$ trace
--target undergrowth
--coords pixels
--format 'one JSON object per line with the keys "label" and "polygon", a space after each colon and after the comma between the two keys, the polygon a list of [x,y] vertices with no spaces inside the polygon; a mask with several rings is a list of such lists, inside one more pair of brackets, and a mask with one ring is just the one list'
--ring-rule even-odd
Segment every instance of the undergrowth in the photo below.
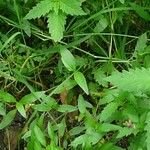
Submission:
{"label": "undergrowth", "polygon": [[107,150],[150,150],[150,36],[149,32],[150,24],[150,4],[149,0],[139,1],[123,0],[35,0],[8,0],[0,2],[0,88],[0,148],[12,150]]}

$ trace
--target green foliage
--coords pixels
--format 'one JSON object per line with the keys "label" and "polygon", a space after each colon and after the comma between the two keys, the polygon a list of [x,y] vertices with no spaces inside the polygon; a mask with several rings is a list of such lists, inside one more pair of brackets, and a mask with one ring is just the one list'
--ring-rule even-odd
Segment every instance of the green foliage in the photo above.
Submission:
{"label": "green foliage", "polygon": [[47,14],[48,19],[48,23],[49,33],[51,33],[52,38],[55,42],[60,41],[63,37],[63,33],[65,29],[66,17],[68,14],[71,15],[85,15],[84,11],[81,8],[81,2],[78,0],[73,0],[70,4],[70,1],[68,0],[57,0],[59,1],[51,0],[43,0],[30,10],[30,12],[26,15],[25,19],[33,19],[38,18]]}
{"label": "green foliage", "polygon": [[150,57],[149,8],[150,4],[149,0],[140,1],[122,0],[71,0],[38,0],[34,1],[26,0],[8,0],[6,1],[0,1],[0,22],[1,26],[0,31],[0,134],[0,139],[6,139],[2,145],[0,144],[1,149],[8,149],[49,150],[73,150],[77,149],[82,150],[122,150],[126,149],[133,150],[145,150],[150,148],[150,135],[149,131],[150,109]]}
{"label": "green foliage", "polygon": [[123,72],[122,73],[116,72],[112,75],[111,76],[106,78],[106,80],[110,82],[114,85],[118,87],[119,89],[133,92],[140,92],[138,91],[144,92],[144,93],[149,91],[150,89],[150,75],[149,77],[150,73],[150,69],[141,68],[141,69],[136,68],[135,70],[131,69],[128,71],[123,70]]}

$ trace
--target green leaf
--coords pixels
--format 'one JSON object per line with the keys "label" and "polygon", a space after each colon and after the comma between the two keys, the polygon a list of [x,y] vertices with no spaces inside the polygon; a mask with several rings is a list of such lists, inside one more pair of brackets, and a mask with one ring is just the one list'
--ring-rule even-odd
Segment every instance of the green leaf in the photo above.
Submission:
{"label": "green leaf", "polygon": [[74,15],[85,15],[86,13],[82,10],[81,6],[81,2],[78,0],[71,0],[71,3],[70,0],[60,0],[60,9],[67,14]]}
{"label": "green leaf", "polygon": [[46,140],[44,134],[40,128],[36,125],[34,127],[34,132],[35,136],[37,139],[41,144],[42,145],[45,147],[46,147]]}
{"label": "green leaf", "polygon": [[55,99],[51,98],[47,98],[49,99],[47,101],[40,104],[35,105],[32,107],[36,110],[41,111],[43,112],[44,111],[51,111],[49,110],[54,109],[58,107],[58,105]]}
{"label": "green leaf", "polygon": [[79,95],[78,102],[78,106],[80,113],[84,114],[86,111],[86,104],[84,99],[82,95]]}
{"label": "green leaf", "polygon": [[5,102],[11,103],[15,103],[16,101],[16,99],[10,94],[6,92],[0,91],[0,101]]}
{"label": "green leaf", "polygon": [[144,49],[148,46],[146,45],[147,43],[147,34],[145,33],[141,35],[138,40],[136,45],[135,50],[140,52],[144,52]]}
{"label": "green leaf", "polygon": [[77,83],[84,91],[88,96],[89,92],[86,80],[84,76],[81,72],[78,71],[74,73],[74,78]]}
{"label": "green leaf", "polygon": [[123,5],[125,2],[125,0],[119,0]]}
{"label": "green leaf", "polygon": [[58,133],[60,138],[62,138],[64,136],[66,128],[66,123],[64,117],[59,125],[58,123]]}
{"label": "green leaf", "polygon": [[55,145],[57,145],[57,137],[54,131],[54,129],[50,122],[48,122],[48,134],[51,140],[51,144],[52,143]]}
{"label": "green leaf", "polygon": [[78,126],[73,128],[69,131],[69,135],[74,136],[79,134],[85,130],[87,128],[84,127]]}
{"label": "green leaf", "polygon": [[150,21],[150,16],[148,12],[144,10],[144,7],[142,7],[134,3],[130,3],[131,7],[135,10],[138,15],[147,21]]}
{"label": "green leaf", "polygon": [[45,97],[45,93],[44,95],[45,92],[41,91],[42,92],[34,92],[24,96],[19,102],[20,103],[24,105],[29,104],[30,104],[41,98]]}
{"label": "green leaf", "polygon": [[27,117],[26,114],[26,112],[23,105],[21,103],[17,103],[16,106],[17,109],[21,115],[25,118]]}
{"label": "green leaf", "polygon": [[100,67],[99,69],[95,70],[94,71],[94,77],[95,81],[97,81],[100,85],[107,86],[107,81],[105,81],[106,76],[104,72]]}
{"label": "green leaf", "polygon": [[76,69],[76,62],[74,57],[69,50],[63,47],[60,49],[61,59],[65,67],[70,71],[75,71]]}
{"label": "green leaf", "polygon": [[76,84],[77,83],[73,80],[69,79],[65,81],[61,84],[60,85],[59,84],[55,90],[54,89],[54,94],[59,94],[65,90],[67,90],[67,91],[73,88]]}
{"label": "green leaf", "polygon": [[48,16],[48,24],[49,32],[51,35],[52,39],[56,42],[60,41],[63,37],[63,33],[65,29],[66,17],[66,15],[65,14],[60,12],[58,13],[57,13],[53,11],[54,12],[50,12]]}
{"label": "green leaf", "polygon": [[6,116],[6,110],[4,104],[0,102],[0,115],[4,116],[5,114]]}
{"label": "green leaf", "polygon": [[98,23],[96,25],[94,29],[94,32],[99,33],[103,31],[108,25],[109,24],[107,18],[103,16],[101,16]]}
{"label": "green leaf", "polygon": [[37,141],[35,139],[34,144],[34,150],[41,150],[42,148],[41,144]]}
{"label": "green leaf", "polygon": [[7,115],[4,116],[0,124],[0,130],[6,127],[12,122],[15,117],[16,113],[16,110],[14,110],[10,111]]}
{"label": "green leaf", "polygon": [[75,140],[71,142],[71,145],[75,148],[79,145],[88,145],[86,144],[91,145],[89,144],[93,145],[96,144],[101,138],[103,136],[95,132],[90,133],[92,134],[86,134],[79,136],[76,138],[75,139]]}
{"label": "green leaf", "polygon": [[52,11],[53,6],[52,8],[52,4],[51,0],[44,0],[40,2],[35,6],[34,5],[33,9],[31,9],[27,15],[26,14],[25,19],[30,19],[41,18],[39,17],[46,15],[51,9]]}
{"label": "green leaf", "polygon": [[150,112],[148,112],[146,118],[146,122],[145,120],[146,125],[144,129],[146,132],[146,145],[147,143],[146,147],[147,145],[147,150],[150,150]]}
{"label": "green leaf", "polygon": [[150,68],[147,69],[143,68],[140,69],[136,68],[135,70],[131,69],[128,71],[123,70],[122,73],[118,72],[116,72],[110,76],[105,79],[110,82],[114,85],[118,87],[120,89],[125,91],[136,92],[146,92],[150,91]]}
{"label": "green leaf", "polygon": [[118,130],[123,128],[117,125],[106,123],[104,123],[99,126],[98,127],[98,131],[103,132],[108,132]]}
{"label": "green leaf", "polygon": [[131,133],[135,133],[135,129],[133,128],[123,127],[125,128],[120,129],[118,134],[116,138],[121,138],[125,136],[128,137],[126,136],[133,134]]}
{"label": "green leaf", "polygon": [[119,104],[114,102],[112,102],[108,104],[101,113],[100,116],[100,118],[101,122],[106,121],[110,118],[113,113],[117,110]]}
{"label": "green leaf", "polygon": [[58,109],[59,112],[64,112],[62,113],[66,112],[69,113],[67,112],[72,112],[78,110],[77,107],[70,105],[60,105]]}

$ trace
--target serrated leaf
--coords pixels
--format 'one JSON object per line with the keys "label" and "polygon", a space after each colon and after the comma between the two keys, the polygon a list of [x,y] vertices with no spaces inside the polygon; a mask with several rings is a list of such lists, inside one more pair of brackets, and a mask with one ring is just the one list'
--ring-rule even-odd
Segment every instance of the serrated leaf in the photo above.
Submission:
{"label": "serrated leaf", "polygon": [[79,136],[76,138],[75,139],[75,140],[71,142],[71,145],[75,148],[79,145],[92,144],[90,145],[96,144],[101,138],[103,136],[95,132],[90,133],[92,134],[86,134]]}
{"label": "serrated leaf", "polygon": [[25,118],[26,118],[26,112],[24,107],[21,103],[17,103],[16,106],[17,109],[21,115]]}
{"label": "serrated leaf", "polygon": [[130,135],[136,131],[134,130],[136,129],[132,128],[125,127],[120,130],[119,131],[119,132],[116,138],[121,138],[125,136],[128,137],[126,136]]}
{"label": "serrated leaf", "polygon": [[65,67],[70,71],[75,71],[76,69],[76,64],[74,56],[73,56],[69,50],[63,47],[60,49],[61,59]]}
{"label": "serrated leaf", "polygon": [[9,112],[5,115],[0,123],[0,130],[6,127],[12,122],[15,117],[16,114],[16,110],[13,110]]}
{"label": "serrated leaf", "polygon": [[106,123],[104,123],[102,124],[98,127],[98,130],[101,132],[108,132],[118,130],[123,128],[117,125]]}
{"label": "serrated leaf", "polygon": [[136,92],[146,92],[150,91],[150,68],[147,69],[143,68],[139,69],[138,68],[134,69],[130,69],[129,71],[125,71],[125,69],[121,74],[120,72],[116,72],[110,76],[105,79],[110,82],[114,85],[118,87],[120,89],[125,91]]}
{"label": "serrated leaf", "polygon": [[77,83],[83,90],[88,96],[89,92],[89,91],[86,80],[83,74],[84,73],[82,73],[78,71],[74,73],[74,78]]}
{"label": "serrated leaf", "polygon": [[47,15],[45,14],[49,13],[50,9],[51,11],[53,7],[52,6],[52,2],[49,0],[44,0],[40,2],[35,6],[33,7],[25,17],[25,19],[31,19],[40,18],[42,16]]}
{"label": "serrated leaf", "polygon": [[105,75],[104,71],[100,68],[94,71],[94,77],[95,81],[97,81],[100,85],[107,86],[107,82],[105,80],[106,75]]}
{"label": "serrated leaf", "polygon": [[81,6],[81,2],[78,0],[71,0],[71,3],[70,0],[61,0],[60,3],[60,9],[67,14],[74,15],[85,15],[86,13],[82,10]]}
{"label": "serrated leaf", "polygon": [[80,113],[84,114],[86,111],[86,104],[84,99],[82,95],[79,95],[78,102],[78,106]]}
{"label": "serrated leaf", "polygon": [[46,145],[46,140],[44,134],[40,128],[36,125],[34,127],[34,132],[35,136],[37,139],[41,144],[42,145],[45,147]]}
{"label": "serrated leaf", "polygon": [[5,102],[11,103],[15,103],[16,101],[16,99],[10,94],[6,92],[0,91],[0,101]]}
{"label": "serrated leaf", "polygon": [[106,119],[109,119],[113,113],[117,110],[119,104],[115,102],[112,102],[108,104],[101,113],[99,117],[101,122],[106,121],[108,120]]}
{"label": "serrated leaf", "polygon": [[60,41],[63,37],[63,33],[65,29],[66,17],[66,15],[65,14],[60,12],[58,13],[57,14],[54,10],[53,12],[50,12],[48,16],[48,24],[49,32],[51,35],[52,39],[56,42]]}
{"label": "serrated leaf", "polygon": [[60,105],[58,109],[59,112],[64,112],[62,113],[66,112],[69,113],[67,112],[72,112],[78,110],[78,108],[74,106],[70,105]]}
{"label": "serrated leaf", "polygon": [[145,33],[141,35],[138,40],[136,45],[135,50],[140,52],[144,52],[144,49],[148,46],[146,45],[147,41],[147,34]]}

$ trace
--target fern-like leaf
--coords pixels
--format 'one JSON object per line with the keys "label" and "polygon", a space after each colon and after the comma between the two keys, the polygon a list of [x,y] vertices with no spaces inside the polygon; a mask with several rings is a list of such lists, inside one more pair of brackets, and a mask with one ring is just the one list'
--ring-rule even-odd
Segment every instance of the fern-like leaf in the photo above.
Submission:
{"label": "fern-like leaf", "polygon": [[31,19],[40,18],[42,16],[47,15],[45,14],[49,13],[50,9],[51,11],[53,7],[51,6],[53,6],[51,1],[49,0],[44,0],[39,3],[29,11],[29,12],[25,17],[25,19]]}
{"label": "fern-like leaf", "polygon": [[147,146],[147,150],[150,150],[150,112],[148,112],[146,120],[146,124],[145,128],[146,132],[146,140]]}
{"label": "fern-like leaf", "polygon": [[48,22],[49,34],[50,32],[53,40],[54,38],[55,43],[57,41],[60,41],[63,37],[63,33],[65,29],[65,26],[64,28],[66,21],[66,15],[63,13],[57,13],[53,11],[54,12],[49,13],[48,18]]}
{"label": "fern-like leaf", "polygon": [[128,71],[123,71],[122,73],[118,72],[116,72],[110,76],[106,78],[105,79],[110,82],[114,85],[118,87],[119,89],[132,92],[146,92],[150,91],[150,68],[148,69],[143,68],[141,69],[136,68],[135,70],[131,69]]}

